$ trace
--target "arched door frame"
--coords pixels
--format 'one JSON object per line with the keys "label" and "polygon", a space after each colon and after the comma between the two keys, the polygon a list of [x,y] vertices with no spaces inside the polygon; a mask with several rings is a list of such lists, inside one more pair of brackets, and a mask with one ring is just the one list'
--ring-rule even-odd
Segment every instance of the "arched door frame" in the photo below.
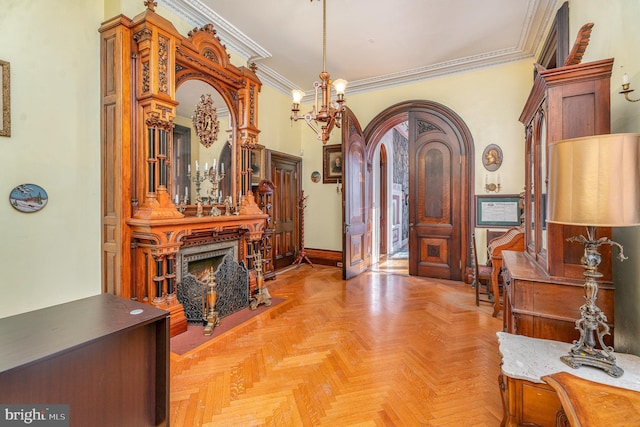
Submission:
{"label": "arched door frame", "polygon": [[[464,188],[461,200],[460,216],[461,220],[461,244],[462,264],[468,272],[470,268],[470,235],[475,216],[473,199],[474,191],[474,145],[473,138],[466,124],[459,115],[449,108],[437,102],[425,100],[408,100],[388,107],[373,118],[363,131],[366,144],[366,153],[368,168],[371,169],[375,153],[381,139],[389,130],[403,122],[408,121],[410,112],[419,111],[436,116],[449,123],[456,134],[460,147]],[[373,174],[369,174],[367,182],[369,199],[367,204],[370,210],[373,205],[373,193],[374,183]],[[463,267],[463,277],[467,276]],[[372,238],[372,233],[369,233],[369,238]],[[369,241],[370,248],[373,242]]]}

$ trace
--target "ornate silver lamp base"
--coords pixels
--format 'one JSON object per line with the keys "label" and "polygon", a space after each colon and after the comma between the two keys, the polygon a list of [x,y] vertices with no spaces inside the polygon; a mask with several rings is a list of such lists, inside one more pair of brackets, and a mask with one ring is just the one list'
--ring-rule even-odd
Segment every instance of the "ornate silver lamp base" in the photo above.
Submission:
{"label": "ornate silver lamp base", "polygon": [[[596,270],[601,261],[601,256],[598,251],[598,247],[603,244],[607,244],[618,247],[620,251],[618,256],[621,261],[626,259],[621,245],[607,238],[595,239],[595,227],[587,227],[587,237],[582,236],[572,237],[566,240],[583,243],[585,247],[583,256],[581,260],[584,268],[585,285],[584,283],[585,303],[580,307],[581,317],[576,322],[576,329],[580,331],[580,337],[578,341],[574,341],[574,345],[570,350],[568,355],[560,357],[564,363],[573,368],[578,368],[582,366],[589,366],[601,369],[611,376],[616,378],[622,376],[624,371],[616,365],[616,360],[612,347],[606,345],[603,341],[603,337],[610,334],[606,316],[596,305],[598,286],[596,279],[603,276]],[[596,336],[601,349],[596,348]]]}

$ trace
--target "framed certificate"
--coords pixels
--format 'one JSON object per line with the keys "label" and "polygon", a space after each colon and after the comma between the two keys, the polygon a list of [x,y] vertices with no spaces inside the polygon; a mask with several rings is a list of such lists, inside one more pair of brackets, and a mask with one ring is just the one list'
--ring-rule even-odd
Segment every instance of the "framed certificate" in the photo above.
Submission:
{"label": "framed certificate", "polygon": [[493,195],[491,196],[476,196],[476,227],[482,227],[486,226],[495,227],[509,227],[521,225],[521,218],[522,214],[521,201],[519,195]]}

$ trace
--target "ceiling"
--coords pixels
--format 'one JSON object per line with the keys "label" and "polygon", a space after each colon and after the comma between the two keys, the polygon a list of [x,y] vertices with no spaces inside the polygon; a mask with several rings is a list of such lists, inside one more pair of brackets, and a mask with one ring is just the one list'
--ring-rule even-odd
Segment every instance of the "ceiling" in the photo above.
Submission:
{"label": "ceiling", "polygon": [[[343,78],[349,81],[347,95],[405,83],[534,57],[552,22],[561,0],[327,0],[326,68],[333,78]],[[255,62],[262,82],[288,94],[295,88],[302,89],[309,95],[322,67],[323,36],[322,32],[323,0],[158,0],[160,4],[198,28],[211,22],[224,45],[250,63]]]}

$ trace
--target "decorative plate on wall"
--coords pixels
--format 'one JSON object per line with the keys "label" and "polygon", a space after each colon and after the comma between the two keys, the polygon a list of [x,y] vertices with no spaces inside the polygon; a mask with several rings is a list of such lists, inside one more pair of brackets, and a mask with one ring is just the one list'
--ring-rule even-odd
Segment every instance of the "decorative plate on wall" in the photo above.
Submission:
{"label": "decorative plate on wall", "polygon": [[23,184],[15,187],[10,194],[10,202],[13,207],[19,211],[27,213],[36,212],[44,208],[48,201],[48,196],[45,190],[40,186],[33,184]]}
{"label": "decorative plate on wall", "polygon": [[320,172],[316,171],[314,171],[311,175],[311,181],[315,183],[319,182],[321,178],[321,176]]}

